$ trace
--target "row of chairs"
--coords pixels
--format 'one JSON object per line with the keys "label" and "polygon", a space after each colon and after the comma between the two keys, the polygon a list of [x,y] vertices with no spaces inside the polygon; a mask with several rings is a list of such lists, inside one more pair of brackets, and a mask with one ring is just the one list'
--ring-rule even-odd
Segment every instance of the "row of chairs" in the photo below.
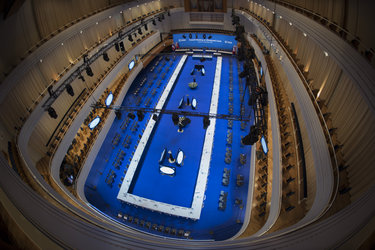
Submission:
{"label": "row of chairs", "polygon": [[152,222],[135,217],[127,214],[122,214],[120,211],[117,216],[118,218],[128,222],[139,226],[144,228],[162,233],[181,237],[190,238],[191,233],[190,231],[186,231],[182,229],[177,229],[173,227],[161,225],[161,224],[152,223]]}
{"label": "row of chairs", "polygon": [[297,164],[296,159],[293,155],[297,152],[295,151],[294,140],[295,132],[291,129],[295,126],[292,126],[293,120],[290,114],[289,108],[289,102],[287,101],[287,97],[280,84],[279,83],[279,78],[276,74],[275,68],[272,61],[270,60],[269,56],[266,56],[267,63],[269,67],[269,71],[271,78],[272,83],[274,90],[280,128],[282,156],[283,171],[282,172],[283,183],[282,187],[284,192],[286,193],[282,200],[283,202],[283,207],[286,212],[290,212],[297,206],[298,202],[298,197],[294,195],[296,191],[292,191],[298,189],[298,185],[300,185],[297,180],[298,176],[298,172],[294,170],[294,165]]}
{"label": "row of chairs", "polygon": [[[327,125],[328,129],[328,134],[326,130],[325,132],[327,138],[331,137],[334,145],[334,152],[330,153],[332,154],[334,153],[336,157],[339,171],[342,172],[341,175],[345,175],[345,178],[341,178],[339,179],[341,187],[339,190],[339,194],[345,194],[351,190],[347,176],[347,172],[342,170],[346,170],[348,166],[344,158],[342,150],[343,145],[337,139],[337,128],[334,127],[332,122],[330,118],[331,118],[331,112],[329,112],[327,107],[323,99],[318,99],[318,105],[322,112],[324,121]],[[285,40],[278,33],[274,31],[277,36],[286,46],[289,50],[289,52],[292,56],[293,60],[298,61],[298,59],[291,49],[287,45]],[[305,66],[302,64],[298,64],[298,66],[303,73],[305,74],[301,77],[308,78],[307,73],[303,70]],[[314,96],[311,98],[317,99],[318,90],[314,89],[312,91]],[[307,81],[310,87],[312,88],[313,79],[308,79]],[[352,42],[352,46],[356,47],[353,41],[356,42],[355,38]],[[367,53],[366,57],[371,54],[373,53]],[[342,192],[344,190],[347,192]],[[327,146],[331,147],[330,145]]]}

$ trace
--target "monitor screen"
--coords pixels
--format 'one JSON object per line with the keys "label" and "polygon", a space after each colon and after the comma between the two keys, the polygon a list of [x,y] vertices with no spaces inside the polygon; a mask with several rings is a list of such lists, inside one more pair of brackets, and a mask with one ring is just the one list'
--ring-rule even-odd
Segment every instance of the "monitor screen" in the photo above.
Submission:
{"label": "monitor screen", "polygon": [[135,66],[135,62],[133,59],[129,64],[128,66],[129,70],[133,70],[131,69]]}
{"label": "monitor screen", "polygon": [[97,117],[92,120],[89,124],[90,125],[88,125],[90,129],[94,129],[99,123],[101,119],[100,118],[98,115]]}
{"label": "monitor screen", "polygon": [[261,143],[262,147],[264,153],[267,154],[268,152],[267,142],[266,141],[263,135],[262,135],[261,139]]}
{"label": "monitor screen", "polygon": [[105,101],[106,106],[112,105],[111,104],[113,100],[113,94],[114,93],[110,92],[107,97]]}

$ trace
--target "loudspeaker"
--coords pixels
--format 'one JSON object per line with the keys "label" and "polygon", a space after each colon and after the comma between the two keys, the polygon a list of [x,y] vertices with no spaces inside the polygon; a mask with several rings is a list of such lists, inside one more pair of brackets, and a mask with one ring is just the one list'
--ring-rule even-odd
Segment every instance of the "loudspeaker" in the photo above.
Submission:
{"label": "loudspeaker", "polygon": [[124,53],[125,51],[125,49],[123,41],[122,41],[119,43],[121,51]]}
{"label": "loudspeaker", "polygon": [[87,66],[86,69],[86,74],[91,77],[94,75],[90,66]]}
{"label": "loudspeaker", "polygon": [[48,110],[48,114],[49,114],[51,118],[56,119],[57,119],[58,116],[55,110],[53,109],[55,108],[49,107]]}
{"label": "loudspeaker", "polygon": [[251,126],[249,134],[247,135],[241,140],[242,144],[247,145],[252,145],[258,141],[258,136],[259,130],[255,125]]}
{"label": "loudspeaker", "polygon": [[108,54],[105,52],[104,51],[103,56],[104,61],[107,61],[108,63],[109,59]]}
{"label": "loudspeaker", "polygon": [[122,116],[122,114],[120,110],[115,110],[115,114],[117,119],[120,120]]}
{"label": "loudspeaker", "polygon": [[206,129],[207,129],[210,124],[210,121],[208,116],[204,116],[203,121],[203,128]]}
{"label": "loudspeaker", "polygon": [[138,121],[143,121],[144,117],[145,117],[144,113],[141,111],[139,110],[137,111]]}
{"label": "loudspeaker", "polygon": [[177,125],[179,121],[179,117],[178,114],[174,113],[172,115],[172,120],[175,126],[176,125]]}
{"label": "loudspeaker", "polygon": [[74,96],[74,92],[72,86],[69,84],[66,85],[66,89],[67,93],[71,96]]}

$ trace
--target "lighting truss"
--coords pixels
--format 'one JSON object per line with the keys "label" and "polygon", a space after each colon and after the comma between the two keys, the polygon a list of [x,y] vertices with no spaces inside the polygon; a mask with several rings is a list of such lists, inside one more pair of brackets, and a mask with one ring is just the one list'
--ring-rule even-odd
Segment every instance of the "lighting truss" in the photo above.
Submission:
{"label": "lighting truss", "polygon": [[158,114],[175,114],[183,116],[206,117],[229,120],[242,121],[250,121],[250,116],[247,117],[238,115],[220,114],[207,113],[199,112],[193,112],[181,110],[173,110],[159,109],[142,107],[142,108],[127,106],[118,106],[112,105],[108,106],[100,104],[93,104],[91,107],[95,109],[106,109],[118,111],[118,110],[128,112],[140,112]]}
{"label": "lighting truss", "polygon": [[53,93],[53,95],[50,95],[48,99],[43,103],[42,108],[46,111],[51,107],[54,102],[64,91],[67,85],[72,83],[76,78],[80,76],[82,71],[83,71],[98,58],[102,56],[103,54],[117,43],[121,41],[130,34],[135,33],[140,28],[144,25],[151,22],[156,18],[160,17],[168,12],[167,8],[162,12],[145,20],[146,19],[141,19],[139,23],[130,29],[125,32],[124,33],[121,29],[118,33],[118,37],[114,39],[110,42],[104,44],[104,46],[99,49],[95,54],[90,57],[88,55],[84,55],[84,61],[82,65],[78,66],[76,70],[65,79],[62,84],[59,85]]}

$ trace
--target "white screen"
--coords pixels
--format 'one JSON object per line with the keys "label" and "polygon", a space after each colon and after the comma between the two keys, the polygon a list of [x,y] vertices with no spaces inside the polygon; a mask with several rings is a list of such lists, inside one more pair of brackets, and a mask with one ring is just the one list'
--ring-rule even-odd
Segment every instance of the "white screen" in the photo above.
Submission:
{"label": "white screen", "polygon": [[92,120],[89,124],[89,128],[92,129],[96,127],[99,123],[101,119],[100,118],[98,115],[97,117]]}
{"label": "white screen", "polygon": [[263,150],[264,153],[267,154],[268,150],[267,144],[265,139],[263,135],[261,138],[261,143]]}
{"label": "white screen", "polygon": [[130,71],[133,67],[134,67],[135,63],[133,59],[129,64],[128,66]]}
{"label": "white screen", "polygon": [[112,103],[113,99],[113,95],[112,92],[110,92],[105,101],[106,106],[108,106]]}

